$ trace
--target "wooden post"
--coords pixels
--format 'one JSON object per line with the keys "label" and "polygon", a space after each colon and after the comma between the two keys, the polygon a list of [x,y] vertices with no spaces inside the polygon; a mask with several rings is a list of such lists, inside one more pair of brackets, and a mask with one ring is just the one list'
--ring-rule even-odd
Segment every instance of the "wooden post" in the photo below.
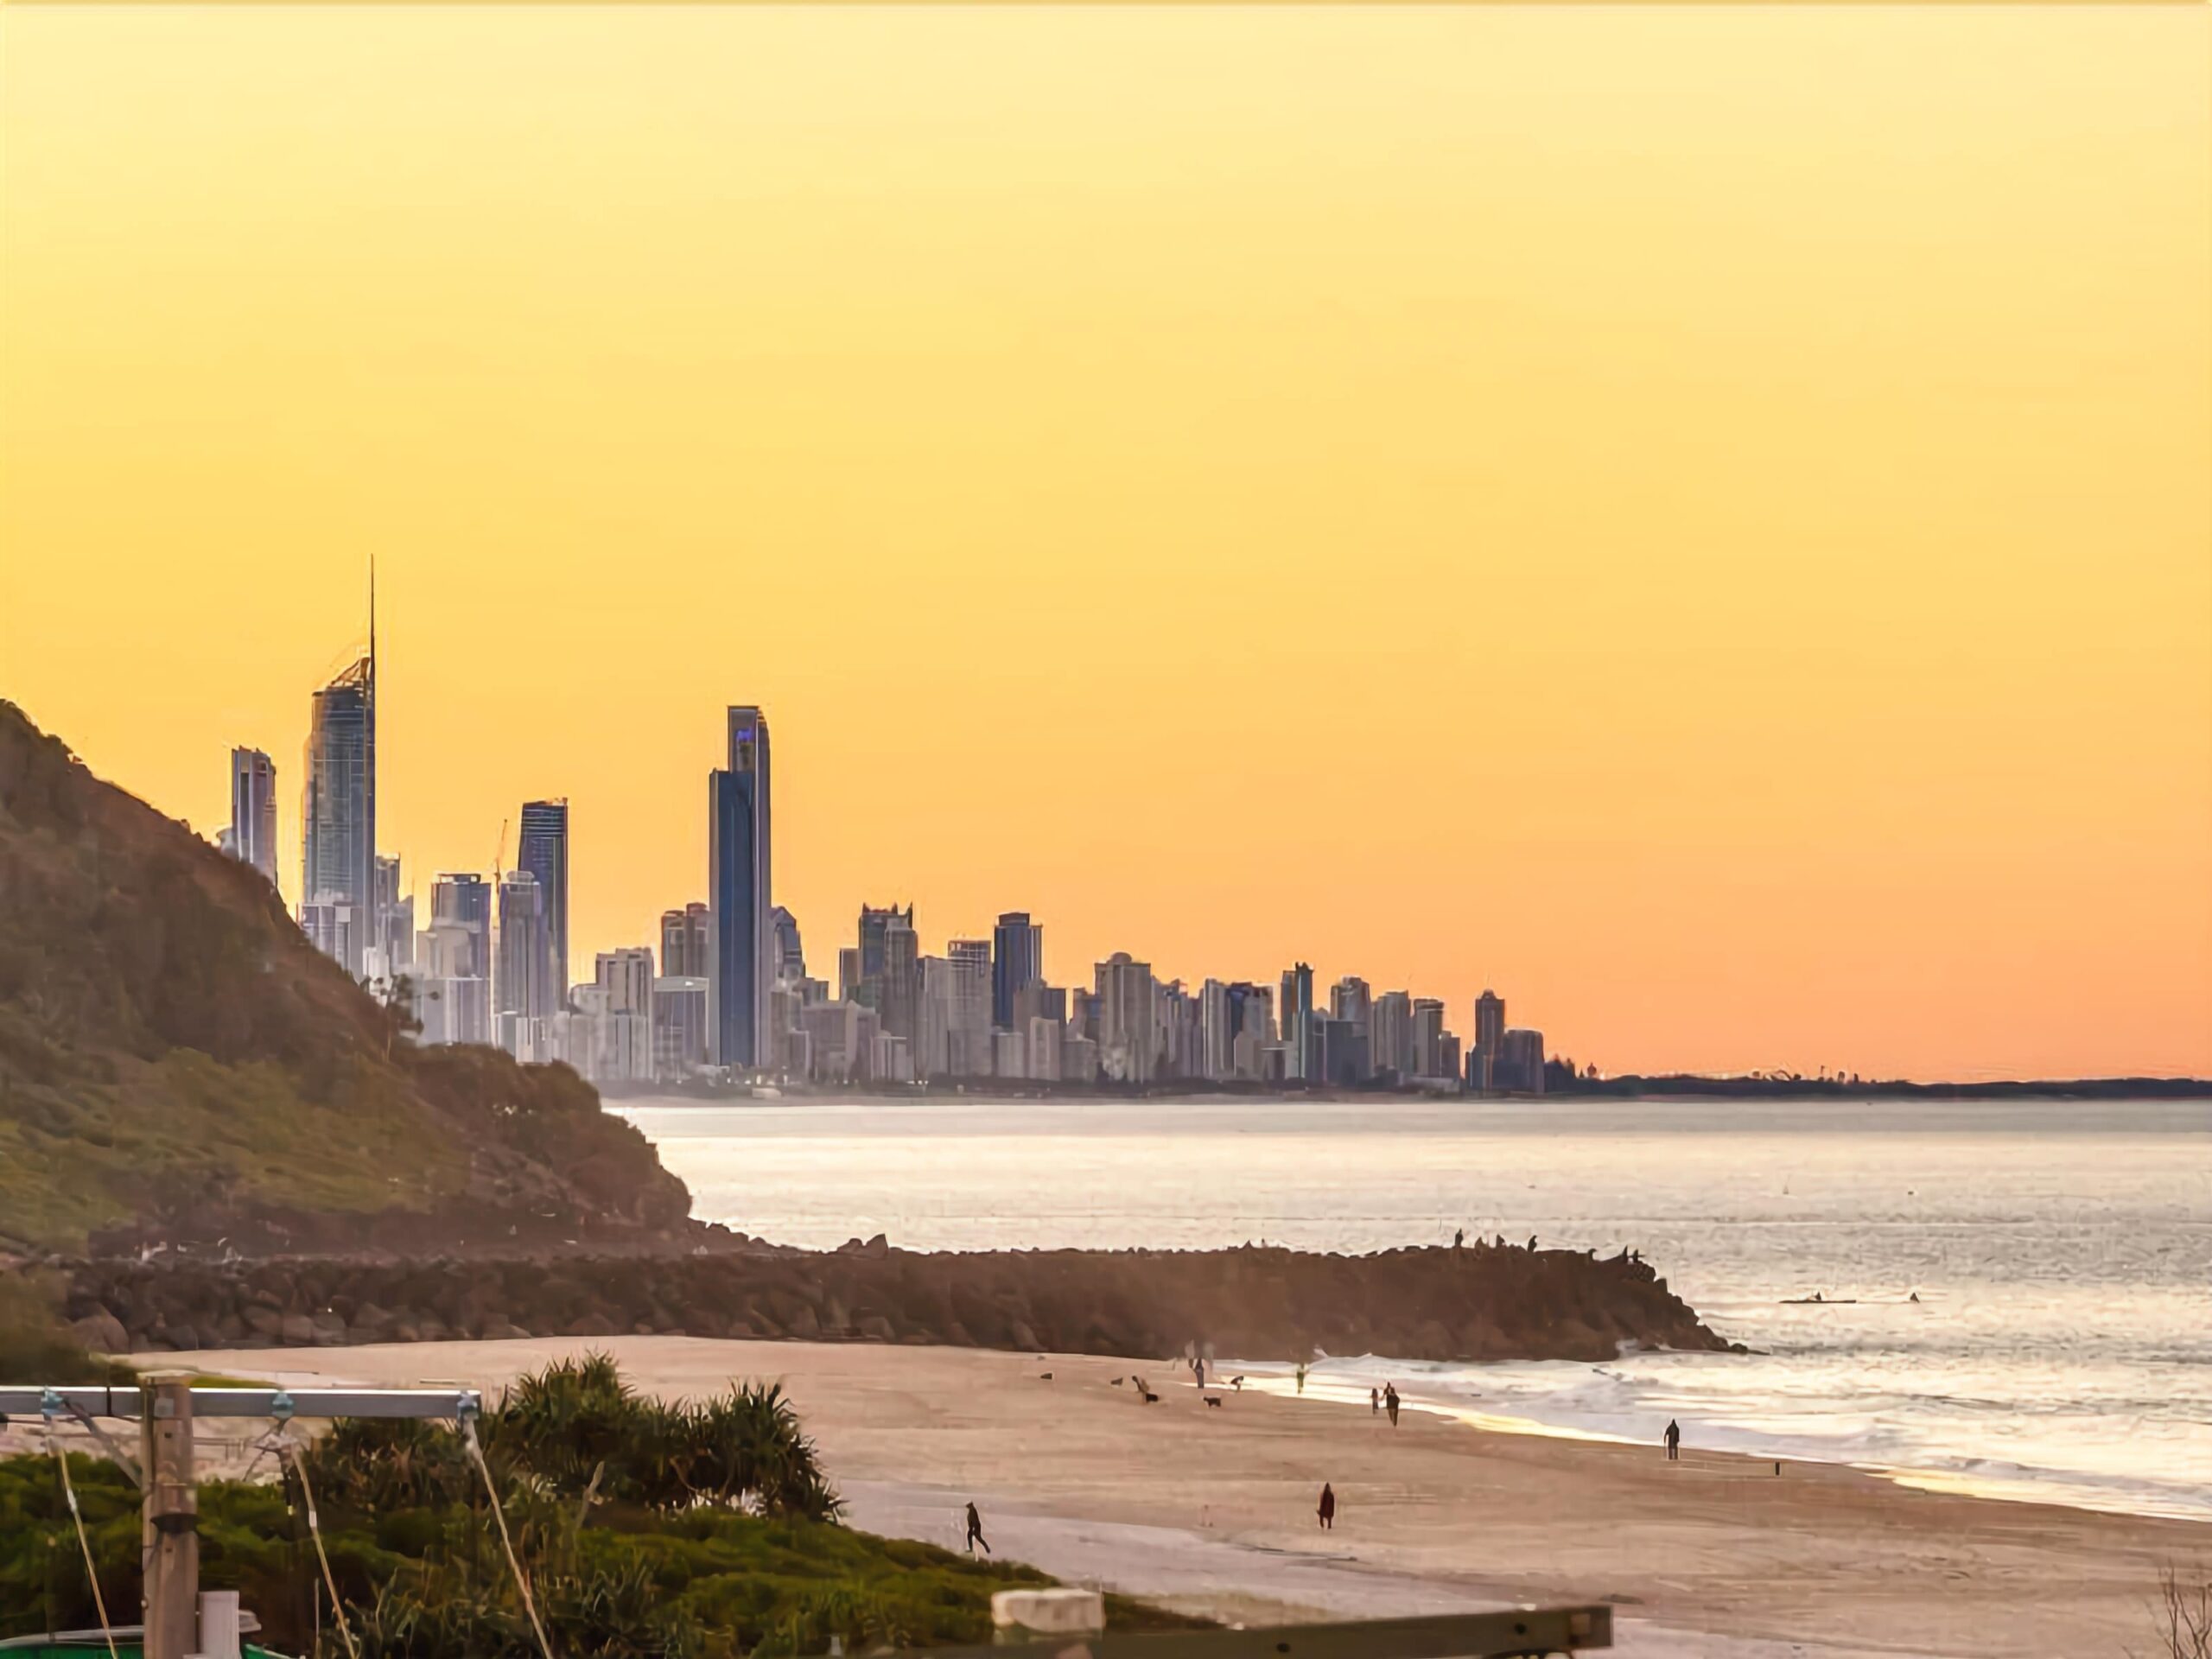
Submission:
{"label": "wooden post", "polygon": [[149,1373],[142,1379],[141,1465],[143,1473],[143,1659],[186,1659],[198,1652],[197,1622],[199,1560],[191,1378],[186,1372]]}

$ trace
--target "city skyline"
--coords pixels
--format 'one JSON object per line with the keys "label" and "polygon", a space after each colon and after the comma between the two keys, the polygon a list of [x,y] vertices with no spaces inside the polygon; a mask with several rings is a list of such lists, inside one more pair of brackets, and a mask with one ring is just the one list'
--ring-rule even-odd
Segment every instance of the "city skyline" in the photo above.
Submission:
{"label": "city skyline", "polygon": [[1289,962],[1443,998],[1463,1038],[1470,1001],[1494,982],[1568,1052],[1612,1070],[1847,1069],[1914,1077],[2212,1072],[2212,168],[2198,23],[2133,9],[2046,9],[2003,31],[1940,10],[1593,16],[1572,8],[849,14],[712,7],[519,22],[460,10],[164,12],[156,23],[31,8],[10,25],[8,230],[1,542],[0,686],[105,774],[211,836],[229,818],[222,756],[242,745],[276,758],[284,895],[295,906],[308,695],[346,664],[369,556],[379,565],[378,842],[419,895],[436,871],[483,871],[521,802],[570,801],[570,979],[707,891],[702,785],[732,701],[766,707],[779,738],[774,889],[823,954],[865,898],[974,938],[1025,908],[1061,963],[1131,953],[1164,976],[1275,983]]}
{"label": "city skyline", "polygon": [[[588,992],[594,982],[564,977],[567,900],[568,801],[564,798],[524,802],[519,820],[526,828],[504,871],[442,871],[432,878],[419,870],[389,896],[385,887],[397,884],[402,861],[397,855],[371,855],[372,904],[366,907],[369,931],[329,931],[328,918],[285,895],[306,932],[329,953],[348,961],[346,953],[386,944],[384,905],[388,898],[405,905],[411,930],[413,897],[419,887],[428,897],[455,880],[472,880],[499,898],[497,955],[482,957],[475,972],[494,968],[480,987],[486,1008],[441,1027],[434,1018],[426,1040],[486,1040],[519,1049],[528,1058],[557,1058],[550,1025],[553,1015],[565,1007],[570,991]],[[766,870],[767,855],[766,781],[768,721],[765,709],[753,705],[730,705],[723,714],[728,751],[728,766],[710,772],[708,872],[702,886],[712,889],[717,879],[713,836],[725,809],[747,819],[754,811],[749,792],[741,803],[734,794],[726,809],[722,797],[742,754],[747,777],[755,770],[752,753],[757,734],[760,826],[757,854],[749,840],[742,850],[743,861],[758,886],[753,950],[744,954],[760,963],[753,990],[740,996],[746,1007],[755,1007],[753,1030],[744,1034],[741,1057],[764,1053],[757,1033],[766,1029],[768,1000],[780,974],[786,930],[795,944],[798,925],[790,909],[776,899],[773,881]],[[1025,981],[1007,978],[1000,954],[1014,939],[1015,954],[1031,966],[1032,982],[1066,997],[1069,988],[1035,976],[1034,965],[1041,957],[1043,928],[1026,912],[1001,912],[986,938],[969,938],[979,928],[950,926],[943,931],[944,956],[932,957],[920,944],[925,936],[914,926],[916,905],[879,909],[861,903],[862,950],[838,950],[839,957],[864,955],[874,921],[879,948],[885,920],[904,937],[904,959],[913,970],[914,982],[906,993],[911,1002],[902,1020],[895,1010],[885,1032],[912,1041],[920,1036],[920,1014],[913,1003],[924,988],[923,969],[932,962],[957,966],[963,949],[976,953],[981,965],[977,991],[985,1021],[981,1041],[1003,1035],[1000,1005],[1003,987],[1008,998]],[[1543,1032],[1507,1031],[1486,1020],[1486,1007],[1500,1002],[1493,988],[1486,982],[1478,995],[1457,1004],[1448,997],[1414,996],[1410,1003],[1414,1030],[1407,1052],[1427,1053],[1439,1031],[1455,1058],[1462,1054],[1460,1035],[1448,1027],[1454,1006],[1462,1007],[1466,1030],[1464,1062],[1451,1068],[1448,1075],[1465,1077],[1475,1089],[1488,1089],[1491,1066],[1501,1055],[1512,1056],[1509,1036],[1534,1043],[1516,1060],[1521,1075],[1540,1078],[1548,1052]],[[376,791],[376,669],[373,642],[352,664],[312,696],[308,766],[311,780],[316,775],[317,734],[329,726],[328,709],[333,693],[341,694],[340,746],[347,786],[355,796],[365,796],[372,813]],[[1363,1000],[1369,996],[1368,982],[1357,972],[1357,963],[1346,963],[1346,976],[1327,989],[1302,958],[1283,971],[1274,1012],[1292,1016],[1274,1033],[1287,1055],[1283,1080],[1318,1085],[1330,1081],[1335,1067],[1313,1047],[1303,1018],[1310,1012],[1350,1025],[1341,1001],[1348,986],[1357,986]],[[510,1007],[511,991],[499,982],[509,976],[509,947],[505,938],[512,880],[527,883],[531,889],[521,911],[535,941],[513,958],[518,963],[542,957],[542,983],[535,983]],[[670,947],[669,922],[686,911],[712,914],[711,904],[678,896],[636,940],[603,944],[590,952],[603,975],[609,958],[627,958],[642,948],[650,962],[657,954],[664,959]],[[721,960],[714,928],[706,931],[706,972],[699,977],[707,998],[702,1015],[709,1058],[715,1064],[728,1064],[718,1058],[727,1016],[717,1012],[720,994],[711,989]],[[1163,990],[1173,984],[1192,995],[1194,988],[1250,988],[1247,982],[1224,980],[1215,971],[1154,973],[1148,962],[1135,962],[1151,983]],[[1673,1068],[1614,1063],[1601,1067],[1606,1073],[1676,1069],[1734,1074],[1785,1066],[1812,1071],[1813,1065],[1786,1058],[1756,1065]],[[239,746],[229,753],[232,808],[238,798],[240,769],[257,760],[266,769],[266,755]],[[440,970],[415,958],[412,933],[396,962],[416,977],[418,989]],[[1128,950],[1117,949],[1096,962],[1102,976],[1133,962]],[[233,825],[226,823],[209,831],[209,839],[236,857]],[[511,1021],[517,1015],[544,1021],[529,1039],[518,1040]],[[537,830],[536,863],[556,874],[551,881],[529,868],[531,824]],[[1878,1074],[1845,1058],[1834,1063],[1834,1073]],[[1147,1065],[1141,1065],[1122,1080],[1147,1084],[1156,1080]],[[1419,1027],[1424,1007],[1434,1010],[1433,1031],[1424,1039]],[[834,981],[836,968],[817,962],[816,978]],[[1365,1044],[1369,1004],[1363,1001],[1357,1022]],[[1586,1036],[1580,1046],[1587,1055],[1598,1052],[1601,1045]],[[357,953],[347,965],[359,973],[363,960]],[[381,958],[365,958],[372,964],[395,961],[390,951]],[[432,925],[443,919],[433,897]],[[1398,989],[1386,994],[1402,1001],[1408,994]],[[1193,1070],[1192,1078],[1224,1074]],[[1072,988],[1078,998],[1091,995],[1077,984]],[[301,837],[303,859],[310,840],[303,832]],[[952,1075],[988,1075],[962,1068]],[[364,749],[368,759],[365,769],[357,763]],[[259,799],[264,819],[270,803]],[[1409,1076],[1441,1076],[1432,1070]],[[343,699],[350,692],[362,707]],[[740,1070],[752,1062],[741,1057]],[[349,833],[342,842],[353,845]]]}

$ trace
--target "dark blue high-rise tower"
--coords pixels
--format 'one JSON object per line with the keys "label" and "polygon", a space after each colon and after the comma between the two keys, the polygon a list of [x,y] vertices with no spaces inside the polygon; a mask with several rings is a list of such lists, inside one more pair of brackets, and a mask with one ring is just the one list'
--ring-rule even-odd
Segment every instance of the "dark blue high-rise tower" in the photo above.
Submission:
{"label": "dark blue high-rise tower", "polygon": [[565,799],[525,803],[522,807],[517,868],[529,872],[537,879],[548,938],[551,993],[556,1007],[565,1002],[569,994],[569,806]]}
{"label": "dark blue high-rise tower", "polygon": [[1001,1029],[1014,1029],[1015,1000],[1022,990],[1042,981],[1041,926],[1033,923],[1027,912],[1008,912],[1000,915],[993,936],[993,1026]]}
{"label": "dark blue high-rise tower", "polygon": [[709,898],[714,929],[709,975],[709,1033],[714,1063],[742,1070],[757,1070],[768,1065],[769,995],[774,981],[774,935],[770,882],[770,747],[768,725],[760,709],[750,706],[728,709],[728,765],[710,773]]}

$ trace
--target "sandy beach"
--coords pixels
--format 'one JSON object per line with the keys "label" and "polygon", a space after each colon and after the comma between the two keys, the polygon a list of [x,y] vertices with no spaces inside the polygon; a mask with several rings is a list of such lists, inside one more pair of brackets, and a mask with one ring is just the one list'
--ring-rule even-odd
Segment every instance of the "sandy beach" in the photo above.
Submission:
{"label": "sandy beach", "polygon": [[[242,1376],[391,1385],[452,1380],[493,1389],[551,1358],[596,1347],[612,1351],[637,1386],[672,1395],[709,1392],[731,1376],[783,1378],[860,1526],[957,1547],[958,1506],[974,1498],[995,1548],[1057,1574],[1246,1623],[1471,1610],[1514,1602],[1611,1601],[1618,1610],[1618,1650],[1654,1658],[1895,1656],[2120,1655],[2152,1650],[2149,1607],[2162,1563],[2212,1565],[2212,1527],[1923,1491],[1831,1465],[1764,1463],[1688,1448],[1676,1465],[1650,1449],[1485,1431],[1411,1411],[1395,1429],[1362,1405],[1224,1390],[1218,1409],[1166,1364],[912,1346],[730,1342],[655,1337],[203,1352],[142,1358]],[[1332,1483],[1340,1505],[1334,1531],[1320,1532],[1313,1513],[1322,1481]],[[1142,1371],[1163,1397],[1153,1407],[1110,1380]]]}

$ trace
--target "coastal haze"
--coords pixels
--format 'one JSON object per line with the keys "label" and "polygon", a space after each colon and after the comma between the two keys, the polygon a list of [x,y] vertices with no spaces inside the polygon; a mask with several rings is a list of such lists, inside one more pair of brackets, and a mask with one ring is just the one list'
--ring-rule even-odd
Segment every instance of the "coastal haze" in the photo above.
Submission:
{"label": "coastal haze", "polygon": [[1488,985],[1561,1052],[1611,1071],[1840,1067],[1874,1078],[2212,1073],[2212,224],[2203,8],[7,8],[3,442],[0,642],[9,694],[104,772],[209,834],[228,817],[226,755],[244,745],[277,766],[276,874],[296,907],[308,696],[353,658],[372,557],[381,565],[376,854],[400,857],[425,925],[433,877],[490,867],[523,802],[568,801],[571,977],[708,891],[707,770],[724,764],[726,706],[765,709],[777,734],[775,884],[826,980],[861,903],[916,905],[926,951],[1030,911],[1057,985],[1127,950],[1163,977],[1273,980],[1293,961],[1442,999],[1458,1031]]}
{"label": "coastal haze", "polygon": [[[850,1099],[798,1105],[620,1102],[693,1191],[695,1212],[779,1243],[827,1249],[878,1231],[911,1249],[1216,1249],[1261,1240],[1314,1251],[1363,1251],[1500,1233],[1513,1243],[1644,1253],[1718,1332],[1755,1350],[1751,1356],[1644,1355],[1597,1366],[1558,1362],[1459,1367],[1332,1355],[1314,1376],[1359,1397],[1384,1379],[1440,1408],[1642,1442],[1675,1416],[1700,1446],[1883,1467],[1992,1495],[2212,1518],[2212,1106],[2202,1101],[1419,1103],[1294,1100],[903,1103]],[[1279,1372],[1289,1355],[1240,1355]],[[1789,1305],[1816,1293],[1836,1306]]]}

